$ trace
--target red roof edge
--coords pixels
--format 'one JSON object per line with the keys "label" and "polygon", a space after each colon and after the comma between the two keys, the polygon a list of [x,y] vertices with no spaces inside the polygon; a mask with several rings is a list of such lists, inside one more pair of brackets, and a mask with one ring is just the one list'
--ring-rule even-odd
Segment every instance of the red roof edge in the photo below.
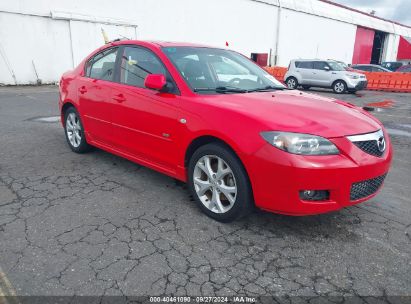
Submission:
{"label": "red roof edge", "polygon": [[407,25],[394,21],[376,16],[347,6],[328,0],[319,0],[319,1],[333,5],[339,7],[353,11],[371,17],[388,22],[389,22],[402,26],[409,28],[411,28],[411,26]]}

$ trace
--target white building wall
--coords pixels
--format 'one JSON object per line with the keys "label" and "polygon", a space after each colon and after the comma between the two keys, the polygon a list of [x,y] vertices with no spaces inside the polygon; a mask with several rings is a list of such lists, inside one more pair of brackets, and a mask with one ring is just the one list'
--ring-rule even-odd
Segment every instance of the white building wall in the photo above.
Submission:
{"label": "white building wall", "polygon": [[382,61],[397,61],[397,57],[400,39],[400,35],[394,34],[388,34],[385,41],[385,45],[384,47]]}
{"label": "white building wall", "polygon": [[[331,58],[351,63],[355,39],[356,24],[390,33],[384,57],[395,59],[399,35],[411,36],[411,29],[315,0],[156,0],[69,0],[0,0],[0,84],[18,84],[35,83],[37,79],[34,67],[43,83],[58,81],[62,73],[76,65],[89,53],[103,43],[101,28],[105,30],[111,40],[123,36],[135,39],[182,41],[194,42],[223,47],[227,41],[230,48],[238,51],[248,56],[252,53],[269,53],[272,49],[273,59],[277,55],[278,65],[287,66],[290,59],[299,57],[312,58]],[[278,24],[279,7],[281,7],[281,19]]]}
{"label": "white building wall", "polygon": [[[0,53],[0,84],[11,84],[36,83],[36,78],[31,61],[34,60],[40,78],[44,83],[57,81],[62,73],[76,65],[89,53],[104,43],[101,28],[105,30],[110,40],[123,36],[135,39],[185,41],[224,47],[228,41],[229,47],[249,56],[253,52],[269,53],[275,42],[275,32],[277,7],[265,3],[247,0],[210,0],[206,2],[190,0],[120,0],[114,3],[110,0],[63,0],[59,1],[47,0],[1,0],[0,5],[0,41],[4,49],[4,54]],[[16,79],[16,83],[7,68],[6,61],[14,72]]]}
{"label": "white building wall", "polygon": [[277,65],[284,66],[288,66],[290,60],[299,58],[306,59],[332,59],[350,63],[352,59],[357,26],[355,25],[312,15],[283,8],[281,12],[281,16],[278,55],[278,61]]}

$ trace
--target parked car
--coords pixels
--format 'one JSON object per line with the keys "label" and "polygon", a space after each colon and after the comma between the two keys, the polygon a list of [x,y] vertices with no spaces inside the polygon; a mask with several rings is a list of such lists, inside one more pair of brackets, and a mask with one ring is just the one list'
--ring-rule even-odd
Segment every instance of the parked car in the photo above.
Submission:
{"label": "parked car", "polygon": [[402,66],[395,71],[397,72],[402,72],[404,73],[411,72],[411,64],[407,65]]}
{"label": "parked car", "polygon": [[[277,80],[245,56],[230,50],[181,43],[132,41],[128,40],[109,43],[92,53],[73,70],[65,73],[61,78],[59,108],[67,142],[72,151],[79,153],[89,151],[92,145],[188,183],[188,188],[199,208],[207,215],[219,221],[228,222],[245,215],[256,207],[273,212],[294,215],[317,214],[336,210],[362,202],[374,196],[380,188],[389,169],[392,158],[392,150],[389,136],[381,123],[362,108],[337,100],[287,89]],[[170,208],[181,208],[176,201],[170,201]],[[221,69],[218,62],[230,65]],[[241,79],[236,75],[247,76]],[[230,80],[227,75],[234,75]]]}
{"label": "parked car", "polygon": [[359,70],[369,72],[392,72],[392,71],[388,69],[381,66],[370,64],[357,64],[355,65],[351,65],[352,68],[356,70]]}
{"label": "parked car", "polygon": [[384,62],[380,65],[383,67],[392,71],[396,71],[399,68],[404,65],[404,63],[400,61],[396,61],[392,62]]}
{"label": "parked car", "polygon": [[306,90],[312,87],[332,88],[335,93],[341,94],[347,91],[354,92],[366,88],[367,82],[365,75],[359,73],[346,71],[341,65],[334,61],[330,60],[291,60],[288,70],[284,78],[286,85],[291,89],[295,89],[299,86]]}

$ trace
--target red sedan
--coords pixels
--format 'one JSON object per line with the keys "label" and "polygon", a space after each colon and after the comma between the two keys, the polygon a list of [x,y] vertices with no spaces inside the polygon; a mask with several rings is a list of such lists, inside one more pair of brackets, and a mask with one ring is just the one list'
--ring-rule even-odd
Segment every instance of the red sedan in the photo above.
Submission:
{"label": "red sedan", "polygon": [[134,41],[111,42],[91,54],[73,70],[64,74],[60,83],[60,100],[61,118],[68,144],[74,152],[83,153],[95,146],[188,183],[189,189],[202,211],[216,220],[227,222],[243,216],[256,207],[273,212],[294,215],[317,214],[336,210],[371,199],[381,187],[391,163],[392,149],[388,135],[379,121],[361,108],[336,100],[287,89],[270,75],[245,57],[233,51],[190,44]]}

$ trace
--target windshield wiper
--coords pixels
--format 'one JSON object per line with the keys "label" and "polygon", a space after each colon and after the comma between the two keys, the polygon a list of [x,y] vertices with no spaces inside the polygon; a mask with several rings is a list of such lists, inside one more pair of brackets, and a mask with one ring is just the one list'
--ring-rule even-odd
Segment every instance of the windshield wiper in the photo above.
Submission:
{"label": "windshield wiper", "polygon": [[194,91],[197,92],[201,92],[214,91],[218,93],[245,93],[249,92],[247,90],[234,87],[224,86],[219,86],[221,87],[209,88],[195,88]]}
{"label": "windshield wiper", "polygon": [[267,87],[252,89],[248,90],[248,92],[262,92],[274,90],[281,90],[284,88],[280,87],[270,86],[265,86]]}

